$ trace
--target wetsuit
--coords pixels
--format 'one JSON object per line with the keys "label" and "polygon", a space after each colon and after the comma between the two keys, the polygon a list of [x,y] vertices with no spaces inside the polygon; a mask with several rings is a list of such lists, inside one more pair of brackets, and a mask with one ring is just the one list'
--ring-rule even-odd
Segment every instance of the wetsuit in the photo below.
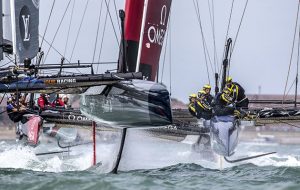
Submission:
{"label": "wetsuit", "polygon": [[202,118],[206,120],[210,120],[212,116],[212,110],[210,104],[207,99],[199,100],[200,99],[196,100],[195,106],[197,113],[197,117],[198,119]]}
{"label": "wetsuit", "polygon": [[17,111],[13,110],[16,109],[14,105],[11,103],[9,103],[6,108],[9,118],[14,122],[18,122],[22,120],[22,116],[26,113],[25,112]]}
{"label": "wetsuit", "polygon": [[188,108],[189,111],[192,116],[197,117],[197,114],[195,106],[195,102],[190,102]]}
{"label": "wetsuit", "polygon": [[220,116],[233,115],[234,113],[235,108],[229,104],[229,103],[222,99],[221,95],[223,94],[221,93],[220,93],[216,96],[215,100],[213,110],[215,116]]}
{"label": "wetsuit", "polygon": [[245,91],[241,85],[235,82],[234,83],[233,81],[232,86],[227,86],[233,90],[233,100],[235,104],[236,108],[243,108],[247,109],[248,107],[249,101],[245,94]]}

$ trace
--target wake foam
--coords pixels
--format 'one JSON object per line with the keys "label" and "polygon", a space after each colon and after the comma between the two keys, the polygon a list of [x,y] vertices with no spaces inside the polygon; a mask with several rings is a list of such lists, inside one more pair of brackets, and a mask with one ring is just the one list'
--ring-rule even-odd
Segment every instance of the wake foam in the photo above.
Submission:
{"label": "wake foam", "polygon": [[[9,144],[4,142],[0,142],[0,146],[1,150],[0,155],[0,168],[4,168],[23,169],[28,170],[49,172],[53,172],[78,171],[86,170],[92,166],[92,157],[93,159],[92,150],[90,147],[72,149],[70,153],[62,153],[54,155],[37,156],[34,151],[41,152],[41,151],[31,147],[13,144]],[[99,148],[97,152],[98,157],[97,162],[102,163],[104,158],[100,156],[100,152],[104,153],[108,153],[109,150],[100,149],[102,145],[98,145]],[[105,147],[108,149],[110,147]]]}

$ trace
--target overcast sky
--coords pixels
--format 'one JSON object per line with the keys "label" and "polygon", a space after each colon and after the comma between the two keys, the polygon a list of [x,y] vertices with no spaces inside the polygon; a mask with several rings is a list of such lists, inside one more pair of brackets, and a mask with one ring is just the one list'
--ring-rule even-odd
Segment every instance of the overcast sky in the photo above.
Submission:
{"label": "overcast sky", "polygon": [[[298,0],[249,0],[248,5],[232,57],[230,73],[234,80],[240,83],[246,90],[248,94],[257,93],[260,85],[262,94],[283,94],[292,49],[292,45],[297,12]],[[171,40],[168,44],[163,81],[170,89],[170,61],[171,63],[171,72],[172,96],[186,102],[189,94],[198,91],[204,84],[208,83],[205,60],[203,51],[201,34],[193,2],[192,0],[173,0],[170,26]],[[73,54],[72,61],[79,59],[83,62],[91,62],[93,58],[94,46],[96,39],[97,24],[101,1],[97,0],[90,0],[77,44]],[[218,64],[221,65],[227,26],[232,0],[214,0],[215,20],[215,34]],[[100,61],[116,61],[118,57],[118,45],[110,19],[108,19]],[[76,0],[72,26],[66,53],[66,57],[70,58],[73,47],[86,2],[86,0]],[[213,38],[209,13],[208,0],[199,0],[200,11],[206,42],[209,48],[210,55],[213,60]],[[53,14],[46,35],[47,41],[52,41],[54,35],[69,0],[61,0],[56,2]],[[73,0],[53,45],[63,54],[64,53]],[[235,1],[229,37],[235,37],[246,0]],[[53,0],[42,0],[40,12],[40,34],[44,33]],[[98,61],[100,45],[106,12],[103,4],[103,8],[95,60]],[[296,56],[294,56],[288,88],[290,87],[296,76]],[[111,14],[118,36],[118,40],[120,40],[113,0],[110,5]],[[47,63],[59,62],[60,56],[52,50],[47,59]],[[116,0],[117,9],[123,9],[125,4],[124,0]],[[101,66],[98,72],[103,72],[107,69],[113,69],[115,64],[108,67]],[[47,45],[43,45],[44,51],[47,52]],[[214,75],[210,75],[211,81]],[[294,94],[294,89],[290,92]]]}

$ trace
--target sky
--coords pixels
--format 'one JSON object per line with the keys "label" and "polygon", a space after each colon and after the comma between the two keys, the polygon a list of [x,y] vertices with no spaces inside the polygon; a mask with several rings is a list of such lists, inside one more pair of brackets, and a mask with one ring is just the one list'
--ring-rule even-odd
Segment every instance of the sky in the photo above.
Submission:
{"label": "sky", "polygon": [[[297,13],[298,0],[249,0],[248,4],[232,56],[230,70],[230,75],[245,88],[247,94],[258,94],[260,86],[260,94],[283,94],[289,66],[292,49]],[[201,32],[194,7],[193,0],[173,0],[169,29],[169,35],[165,42],[169,39],[166,53],[162,50],[160,68],[162,68],[163,59],[166,55],[164,72],[160,74],[159,78],[170,90],[173,97],[187,102],[189,94],[194,93],[201,89],[203,85],[209,83],[203,50]],[[59,29],[52,45],[70,60],[71,56],[73,61],[90,62],[94,59],[97,63],[99,59],[100,45],[103,34],[104,23],[106,12],[105,3],[102,4],[103,8],[96,50],[94,55],[98,20],[102,0],[89,0],[77,43],[73,52],[73,48],[87,0],[76,0],[68,44],[66,43],[72,7],[74,0],[72,0],[61,26],[59,24],[69,0],[56,1],[45,37],[46,41],[51,42],[58,28]],[[230,11],[232,0],[214,0],[214,15],[215,37],[217,60],[219,67],[222,63],[223,52]],[[111,15],[117,35],[116,37],[110,19],[107,20],[100,60],[101,62],[112,61],[117,61],[119,44],[116,39],[120,40],[119,31],[114,4],[112,0],[110,6]],[[212,0],[198,0],[205,39],[211,59],[214,57],[214,45],[208,2],[212,3]],[[240,0],[235,2],[228,36],[234,39],[236,35],[246,0]],[[40,7],[40,34],[44,35],[53,0],[42,0]],[[288,90],[296,76],[298,30],[288,86]],[[61,56],[52,49],[44,63],[59,63]],[[124,9],[125,0],[115,0],[117,10]],[[100,66],[98,72],[104,72],[108,69],[114,69],[116,65]],[[214,88],[212,70],[209,65],[211,84]],[[44,42],[43,49],[47,55],[48,45]],[[294,94],[294,86],[289,93]],[[84,70],[80,72],[89,72]]]}

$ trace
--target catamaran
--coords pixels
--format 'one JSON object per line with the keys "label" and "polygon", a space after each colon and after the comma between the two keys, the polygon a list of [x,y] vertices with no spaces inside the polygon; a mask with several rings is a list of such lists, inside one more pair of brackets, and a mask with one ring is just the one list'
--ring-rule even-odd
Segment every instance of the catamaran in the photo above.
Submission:
{"label": "catamaran", "polygon": [[[62,128],[67,125],[77,129],[79,125],[92,128],[94,136],[93,141],[95,148],[95,138],[96,128],[106,127],[122,129],[122,136],[116,163],[113,171],[116,172],[122,156],[122,151],[125,144],[127,128],[145,128],[151,133],[172,135],[176,134],[185,137],[190,134],[198,136],[197,143],[202,143],[201,138],[209,138],[205,145],[211,148],[213,152],[224,157],[230,162],[240,161],[266,155],[266,154],[249,157],[233,161],[226,158],[232,156],[238,143],[240,120],[232,116],[214,118],[210,121],[191,119],[193,122],[186,122],[179,117],[183,114],[179,109],[180,115],[176,117],[177,110],[172,111],[169,92],[164,85],[157,82],[160,56],[167,30],[172,0],[147,0],[143,1],[133,0],[126,0],[125,12],[119,11],[121,27],[121,39],[118,61],[117,72],[110,72],[102,74],[94,74],[94,63],[83,63],[63,64],[66,59],[62,58],[61,64],[40,65],[44,57],[39,44],[39,0],[27,0],[21,1],[13,0],[7,1],[3,0],[3,7],[4,14],[3,21],[4,31],[1,39],[5,55],[12,54],[14,65],[1,69],[0,92],[5,93],[32,93],[81,94],[80,103],[80,110],[52,110],[37,112],[32,105],[28,110],[32,113],[25,114],[22,121],[18,121],[18,131],[24,135],[28,144],[38,147],[40,134],[44,133],[57,139],[59,148],[70,148],[81,145],[75,135],[71,138],[66,137],[67,133],[50,125],[58,125]],[[62,69],[74,69],[91,68],[90,74],[80,74],[62,75]],[[41,71],[47,69],[59,69],[56,75],[43,75]],[[226,64],[224,64],[223,79],[227,76]],[[5,30],[11,25],[12,30]],[[227,45],[227,53],[231,49]],[[11,15],[11,20],[6,15]],[[229,60],[226,57],[224,63]],[[48,153],[60,153],[56,151]],[[31,101],[35,100],[32,95]],[[33,59],[37,62],[31,63]]]}

